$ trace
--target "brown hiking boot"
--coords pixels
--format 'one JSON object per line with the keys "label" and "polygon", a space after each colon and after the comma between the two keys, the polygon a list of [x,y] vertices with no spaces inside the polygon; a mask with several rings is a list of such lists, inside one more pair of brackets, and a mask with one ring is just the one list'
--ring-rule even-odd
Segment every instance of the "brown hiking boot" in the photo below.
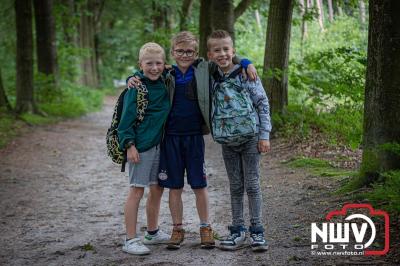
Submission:
{"label": "brown hiking boot", "polygon": [[180,248],[180,244],[184,241],[184,237],[185,231],[184,229],[176,229],[174,228],[172,232],[171,238],[170,239],[168,243],[167,249],[178,249]]}
{"label": "brown hiking boot", "polygon": [[206,226],[208,227],[200,227],[201,246],[201,248],[207,249],[211,249],[215,247],[215,243],[213,235],[213,231],[210,226]]}

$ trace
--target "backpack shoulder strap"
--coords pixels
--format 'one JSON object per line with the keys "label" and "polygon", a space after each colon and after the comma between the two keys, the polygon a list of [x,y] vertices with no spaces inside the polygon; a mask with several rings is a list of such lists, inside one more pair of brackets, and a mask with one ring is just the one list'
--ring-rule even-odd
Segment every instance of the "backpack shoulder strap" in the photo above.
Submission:
{"label": "backpack shoulder strap", "polygon": [[143,82],[142,84],[138,86],[137,91],[137,115],[135,123],[136,127],[137,126],[143,121],[145,113],[146,108],[147,110],[148,102],[148,90],[145,84]]}

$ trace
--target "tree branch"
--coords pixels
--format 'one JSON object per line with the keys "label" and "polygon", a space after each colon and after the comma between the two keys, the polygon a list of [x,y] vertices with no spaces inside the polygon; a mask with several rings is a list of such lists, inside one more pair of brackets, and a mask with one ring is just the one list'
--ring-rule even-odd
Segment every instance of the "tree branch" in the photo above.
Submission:
{"label": "tree branch", "polygon": [[235,21],[243,14],[253,1],[254,0],[241,0],[241,1],[238,5],[234,10],[234,19]]}

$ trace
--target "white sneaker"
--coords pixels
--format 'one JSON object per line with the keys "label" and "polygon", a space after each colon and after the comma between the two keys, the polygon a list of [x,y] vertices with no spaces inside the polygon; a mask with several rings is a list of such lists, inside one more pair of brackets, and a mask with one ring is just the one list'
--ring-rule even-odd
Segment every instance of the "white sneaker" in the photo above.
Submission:
{"label": "white sneaker", "polygon": [[150,250],[141,242],[140,238],[134,238],[127,241],[125,239],[125,242],[122,248],[123,251],[134,255],[145,255],[150,253]]}
{"label": "white sneaker", "polygon": [[158,232],[154,235],[150,235],[147,231],[143,239],[143,243],[148,245],[163,244],[167,244],[170,238],[170,235],[167,234],[160,230],[158,230]]}

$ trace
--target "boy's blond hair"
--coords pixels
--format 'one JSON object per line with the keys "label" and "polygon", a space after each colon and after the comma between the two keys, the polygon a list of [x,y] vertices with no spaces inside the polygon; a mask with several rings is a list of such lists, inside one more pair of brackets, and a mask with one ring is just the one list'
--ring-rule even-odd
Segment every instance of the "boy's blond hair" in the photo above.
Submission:
{"label": "boy's blond hair", "polygon": [[197,53],[199,44],[197,37],[192,33],[188,31],[183,31],[181,32],[180,32],[173,37],[171,41],[171,53],[174,51],[175,45],[182,43],[193,43],[194,45],[195,50]]}
{"label": "boy's blond hair", "polygon": [[232,43],[232,48],[233,46],[233,42],[232,37],[229,32],[228,32],[224,30],[214,30],[207,38],[207,48],[210,49],[210,40],[213,39],[221,39],[230,38]]}
{"label": "boy's blond hair", "polygon": [[158,44],[153,42],[147,42],[149,43],[145,43],[140,49],[139,54],[139,63],[142,61],[144,56],[148,54],[160,54],[163,60],[165,61],[166,57],[165,56],[165,52],[163,48]]}

